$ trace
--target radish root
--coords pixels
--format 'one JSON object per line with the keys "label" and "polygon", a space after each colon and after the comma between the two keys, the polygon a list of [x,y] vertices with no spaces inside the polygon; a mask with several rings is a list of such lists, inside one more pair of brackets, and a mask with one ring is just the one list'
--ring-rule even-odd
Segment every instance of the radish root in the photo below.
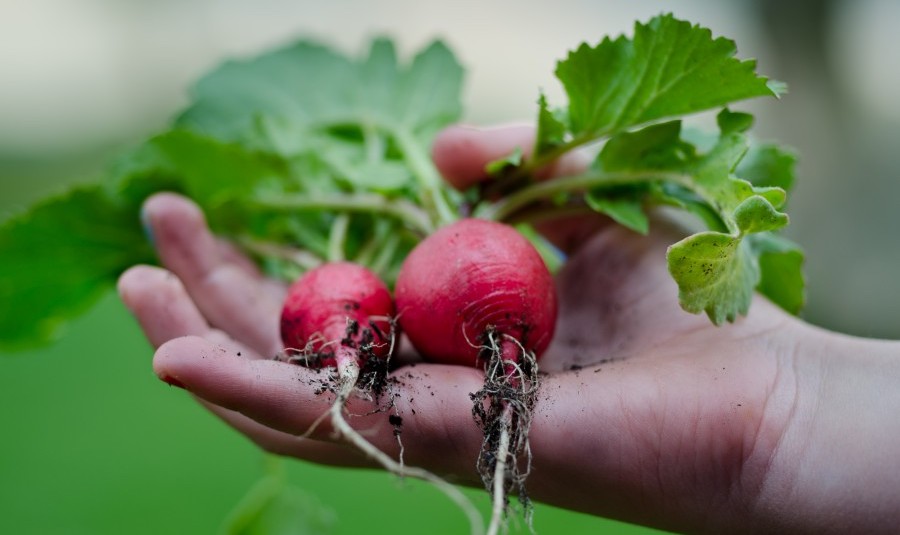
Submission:
{"label": "radish root", "polygon": [[497,535],[509,506],[509,495],[515,492],[522,507],[527,524],[531,526],[532,506],[524,485],[531,467],[531,452],[528,438],[538,385],[538,370],[535,356],[514,338],[488,331],[485,336],[482,357],[486,362],[485,384],[482,389],[470,396],[474,402],[473,413],[483,432],[484,437],[477,465],[485,487],[492,497],[492,513],[487,535]]}
{"label": "radish root", "polygon": [[509,454],[511,415],[510,405],[504,410],[496,454],[496,458],[493,475],[492,502],[492,512],[488,529],[487,535],[496,535],[502,523],[503,517],[507,507],[508,501],[506,493],[507,469],[507,458]]}
{"label": "radish root", "polygon": [[[368,414],[380,413],[392,407],[395,394],[391,391],[392,383],[388,378],[390,358],[394,351],[397,335],[396,322],[390,317],[370,316],[365,328],[359,322],[348,319],[344,338],[325,342],[327,338],[318,333],[311,333],[304,348],[298,349],[288,348],[275,359],[318,369],[336,369],[337,375],[330,378],[327,389],[335,393],[335,398],[329,409],[318,417],[300,438],[308,438],[323,421],[329,418],[336,437],[345,441],[376,462],[389,472],[401,478],[407,477],[419,479],[430,483],[458,506],[469,520],[471,535],[482,535],[484,531],[483,521],[479,512],[471,502],[459,489],[442,478],[424,469],[405,465],[403,461],[403,448],[398,425],[394,433],[399,446],[399,462],[377,448],[349,424],[344,414],[351,396],[358,393],[376,401],[386,389],[390,401],[384,406],[378,406]],[[377,326],[378,321],[387,322],[390,328],[383,330]],[[387,349],[385,358],[378,356],[378,349]],[[320,392],[325,390],[325,382]]]}
{"label": "radish root", "polygon": [[346,421],[343,412],[359,377],[359,367],[353,359],[338,359],[338,387],[335,400],[329,411],[333,428],[338,435],[377,462],[386,470],[401,478],[408,477],[424,480],[430,483],[460,507],[469,520],[471,534],[478,535],[484,533],[481,515],[470,501],[459,489],[442,478],[422,468],[408,466],[396,461],[369,442]]}

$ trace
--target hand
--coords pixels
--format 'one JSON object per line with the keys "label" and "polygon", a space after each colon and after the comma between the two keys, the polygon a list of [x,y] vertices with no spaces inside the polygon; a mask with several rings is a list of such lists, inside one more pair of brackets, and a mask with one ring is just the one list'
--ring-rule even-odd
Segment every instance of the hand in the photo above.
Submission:
{"label": "hand", "polygon": [[[571,257],[558,276],[560,314],[555,340],[540,363],[544,375],[530,434],[534,465],[526,486],[534,499],[562,507],[678,531],[743,532],[801,531],[806,532],[889,531],[900,521],[900,421],[900,344],[849,338],[817,329],[793,318],[762,298],[756,298],[748,317],[719,328],[678,308],[677,290],[665,267],[665,247],[680,238],[676,231],[658,220],[650,237],[637,236],[596,216],[557,222],[542,230]],[[249,261],[210,234],[197,207],[181,197],[164,193],[147,201],[144,213],[166,270],[141,265],[121,277],[119,291],[155,348],[154,369],[163,380],[187,389],[214,413],[268,451],[327,464],[370,466],[370,462],[335,438],[324,422],[309,439],[299,439],[331,404],[330,395],[316,394],[317,372],[270,359],[279,351],[278,320],[284,287],[261,276]],[[474,369],[420,363],[397,369],[397,406],[402,419],[405,460],[469,485],[479,482],[474,466],[482,438],[472,419],[469,393],[481,388],[481,372]],[[534,131],[526,128],[479,130],[456,127],[443,132],[434,146],[435,162],[450,182],[461,188],[480,180],[485,163],[529,143]],[[396,456],[399,448],[385,414],[349,418],[381,450]],[[576,159],[558,163],[549,173],[563,174],[580,165]],[[349,408],[351,415],[365,414],[371,403],[354,399]]]}

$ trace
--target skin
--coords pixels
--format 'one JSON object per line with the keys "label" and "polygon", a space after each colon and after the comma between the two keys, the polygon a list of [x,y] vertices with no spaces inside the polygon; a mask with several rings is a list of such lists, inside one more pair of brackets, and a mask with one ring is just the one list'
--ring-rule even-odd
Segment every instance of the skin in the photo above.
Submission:
{"label": "skin", "polygon": [[[677,305],[677,291],[665,268],[665,247],[680,237],[676,230],[656,221],[649,237],[639,237],[596,216],[556,221],[543,231],[571,257],[557,278],[560,312],[555,338],[541,362],[545,375],[531,431],[533,469],[527,485],[534,499],[571,509],[677,531],[703,533],[889,533],[900,523],[900,343],[850,337],[816,328],[792,317],[758,296],[748,316],[731,325],[715,328],[705,318],[684,313]],[[118,290],[156,350],[152,364],[159,377],[185,388],[224,421],[270,452],[335,465],[371,466],[367,460],[334,439],[327,424],[320,426],[310,439],[297,439],[330,404],[329,395],[316,396],[304,380],[316,372],[268,359],[279,351],[278,320],[284,287],[262,277],[249,262],[210,234],[198,209],[184,198],[162,193],[145,203],[145,216],[166,269],[138,265],[122,275]],[[469,394],[481,387],[481,372],[462,367],[415,363],[414,355],[406,355],[399,388],[406,460],[463,483],[477,485],[474,463],[482,438],[472,421]],[[482,130],[455,126],[441,134],[434,145],[434,160],[449,182],[461,188],[481,180],[483,164],[519,146],[529,147],[532,129],[516,127]],[[397,445],[384,415],[350,418],[350,422],[382,450],[395,456]],[[578,168],[577,157],[557,163],[547,176]],[[353,400],[350,414],[366,413],[367,401]]]}

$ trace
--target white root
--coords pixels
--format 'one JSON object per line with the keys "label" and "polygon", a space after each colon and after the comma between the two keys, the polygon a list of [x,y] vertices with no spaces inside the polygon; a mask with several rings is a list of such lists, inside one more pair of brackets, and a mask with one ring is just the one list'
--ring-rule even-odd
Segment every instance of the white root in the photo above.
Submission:
{"label": "white root", "polygon": [[493,478],[492,500],[493,504],[491,518],[486,535],[496,535],[503,524],[504,514],[506,510],[507,500],[505,487],[507,463],[510,441],[509,429],[511,425],[511,410],[508,404],[502,415],[501,427],[496,456]]}
{"label": "white root", "polygon": [[407,466],[394,460],[373,445],[348,424],[343,414],[345,406],[354,389],[360,372],[358,364],[352,359],[338,359],[338,389],[336,398],[329,411],[333,428],[336,433],[378,463],[386,470],[400,477],[411,477],[429,482],[459,506],[469,519],[471,535],[480,535],[484,533],[481,516],[477,509],[459,489],[438,476],[422,468]]}
{"label": "white root", "polygon": [[[504,334],[499,335],[489,332],[486,338],[491,357],[486,368],[486,380],[484,388],[472,396],[476,402],[475,415],[480,420],[485,433],[478,465],[479,471],[492,498],[492,511],[487,534],[496,535],[506,529],[505,521],[509,508],[509,494],[514,490],[518,492],[527,524],[531,527],[531,506],[523,485],[531,470],[532,457],[528,435],[530,428],[533,407],[538,387],[537,364],[534,354],[526,350],[518,340]],[[510,343],[518,350],[516,358],[505,358]]]}

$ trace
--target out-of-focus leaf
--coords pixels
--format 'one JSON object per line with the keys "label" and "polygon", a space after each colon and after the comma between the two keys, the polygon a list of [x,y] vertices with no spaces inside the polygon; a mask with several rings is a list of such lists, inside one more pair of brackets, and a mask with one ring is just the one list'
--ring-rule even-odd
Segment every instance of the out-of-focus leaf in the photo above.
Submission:
{"label": "out-of-focus leaf", "polygon": [[119,274],[131,265],[153,261],[154,254],[145,237],[136,213],[132,208],[113,201],[100,186],[84,186],[44,201],[22,214],[9,219],[0,226],[0,304],[0,347],[11,348],[37,345],[51,341],[64,323],[89,307],[106,291],[111,288]]}

